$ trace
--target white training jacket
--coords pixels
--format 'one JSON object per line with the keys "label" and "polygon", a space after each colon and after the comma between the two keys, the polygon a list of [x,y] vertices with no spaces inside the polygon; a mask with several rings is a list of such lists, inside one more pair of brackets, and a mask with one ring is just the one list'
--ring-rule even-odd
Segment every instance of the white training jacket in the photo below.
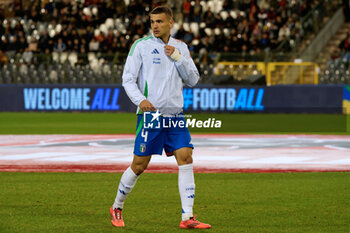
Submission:
{"label": "white training jacket", "polygon": [[[183,86],[183,82],[192,88],[199,81],[199,73],[191,57],[186,44],[170,36],[168,44],[175,47],[181,53],[181,58],[176,62],[165,54],[165,43],[159,38],[154,37],[152,33],[152,35],[140,39],[134,42],[129,52],[124,69],[122,77],[123,81],[122,84],[132,102],[137,106],[145,99],[151,102],[155,108],[159,110],[163,114],[167,115],[169,114],[173,115],[182,112],[183,104],[183,95],[182,90]],[[137,113],[141,113],[138,106]]]}

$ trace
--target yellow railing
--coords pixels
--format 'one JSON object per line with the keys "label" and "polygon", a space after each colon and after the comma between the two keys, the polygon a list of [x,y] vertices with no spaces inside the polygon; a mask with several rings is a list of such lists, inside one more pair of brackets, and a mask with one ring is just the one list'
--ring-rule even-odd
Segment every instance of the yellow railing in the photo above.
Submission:
{"label": "yellow railing", "polygon": [[310,62],[271,62],[266,64],[263,62],[219,62],[216,67],[215,75],[232,75],[234,79],[239,80],[243,80],[247,78],[252,75],[265,75],[267,85],[286,84],[318,84],[318,65],[314,63]]}
{"label": "yellow railing", "polygon": [[271,62],[267,64],[266,81],[267,85],[286,84],[318,84],[318,65],[314,63],[310,62],[302,62],[298,63],[292,62]]}
{"label": "yellow railing", "polygon": [[218,75],[233,75],[234,78],[238,80],[243,80],[247,78],[248,76],[253,75],[266,75],[266,66],[264,62],[219,62],[216,67],[216,72],[214,72]]}

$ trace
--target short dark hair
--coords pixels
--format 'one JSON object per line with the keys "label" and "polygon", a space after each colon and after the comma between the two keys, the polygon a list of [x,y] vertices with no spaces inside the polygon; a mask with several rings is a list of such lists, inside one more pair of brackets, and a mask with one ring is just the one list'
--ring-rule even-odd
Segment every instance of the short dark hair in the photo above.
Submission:
{"label": "short dark hair", "polygon": [[173,13],[171,9],[169,7],[165,6],[159,6],[155,8],[150,12],[150,16],[152,14],[159,14],[164,13],[171,18],[173,18]]}

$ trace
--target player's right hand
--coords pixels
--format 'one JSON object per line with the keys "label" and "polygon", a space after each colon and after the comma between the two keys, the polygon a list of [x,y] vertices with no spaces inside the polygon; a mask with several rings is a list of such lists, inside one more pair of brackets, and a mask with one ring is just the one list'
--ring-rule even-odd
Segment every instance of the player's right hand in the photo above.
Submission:
{"label": "player's right hand", "polygon": [[139,108],[140,108],[142,112],[149,112],[154,111],[156,110],[154,106],[147,100],[146,99],[144,100],[139,104]]}

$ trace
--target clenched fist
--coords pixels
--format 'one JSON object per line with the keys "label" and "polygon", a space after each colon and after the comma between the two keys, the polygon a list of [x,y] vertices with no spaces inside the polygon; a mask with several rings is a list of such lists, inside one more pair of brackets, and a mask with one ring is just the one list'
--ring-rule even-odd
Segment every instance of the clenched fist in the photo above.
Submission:
{"label": "clenched fist", "polygon": [[147,100],[146,99],[144,100],[139,104],[139,108],[140,108],[142,112],[149,112],[154,111],[156,110],[154,106]]}

